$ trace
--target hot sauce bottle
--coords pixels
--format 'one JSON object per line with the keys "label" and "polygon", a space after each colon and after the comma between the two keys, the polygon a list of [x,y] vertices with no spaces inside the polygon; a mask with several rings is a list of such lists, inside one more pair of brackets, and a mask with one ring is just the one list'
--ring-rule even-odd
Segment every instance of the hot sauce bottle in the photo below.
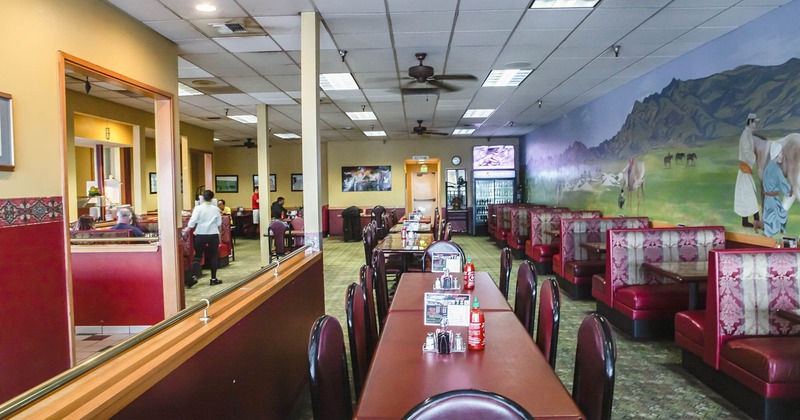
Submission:
{"label": "hot sauce bottle", "polygon": [[464,285],[465,289],[474,289],[475,285],[475,269],[474,265],[471,260],[471,258],[467,258],[467,262],[464,267]]}
{"label": "hot sauce bottle", "polygon": [[470,314],[470,320],[468,330],[468,350],[483,350],[485,346],[485,318],[483,312],[480,310],[478,298],[475,297]]}

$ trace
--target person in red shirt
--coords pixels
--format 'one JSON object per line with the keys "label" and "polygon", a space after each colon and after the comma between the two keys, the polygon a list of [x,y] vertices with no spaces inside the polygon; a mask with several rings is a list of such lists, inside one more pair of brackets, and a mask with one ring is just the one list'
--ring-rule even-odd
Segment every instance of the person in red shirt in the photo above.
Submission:
{"label": "person in red shirt", "polygon": [[252,198],[253,219],[253,223],[257,225],[259,224],[259,188],[260,187],[256,186],[253,193]]}

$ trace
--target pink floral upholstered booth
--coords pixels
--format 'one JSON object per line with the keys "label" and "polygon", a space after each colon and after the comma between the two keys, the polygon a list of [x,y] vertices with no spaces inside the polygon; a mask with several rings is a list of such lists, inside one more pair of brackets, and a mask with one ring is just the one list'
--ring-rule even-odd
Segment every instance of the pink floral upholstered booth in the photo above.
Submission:
{"label": "pink floral upholstered booth", "polygon": [[547,232],[558,232],[560,228],[560,221],[564,218],[601,218],[601,212],[597,210],[589,210],[571,211],[565,208],[557,208],[544,211],[532,212],[530,216],[530,229],[529,238],[526,244],[526,253],[531,259],[540,274],[552,273],[552,266],[554,255],[558,252],[560,238],[557,238]]}
{"label": "pink floral upholstered booth", "polygon": [[707,261],[709,251],[725,248],[725,232],[722,226],[656,228],[607,230],[606,294],[601,295],[592,290],[592,296],[597,299],[597,310],[625,332],[638,339],[674,335],[674,314],[688,309],[688,285],[671,282],[658,276],[645,274],[641,269],[641,263],[680,261]]}

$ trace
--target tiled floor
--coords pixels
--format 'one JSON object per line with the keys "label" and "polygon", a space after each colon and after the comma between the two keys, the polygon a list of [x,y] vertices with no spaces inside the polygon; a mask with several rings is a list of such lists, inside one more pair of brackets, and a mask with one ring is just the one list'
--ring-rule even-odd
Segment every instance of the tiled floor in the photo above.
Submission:
{"label": "tiled floor", "polygon": [[81,363],[95,355],[100,353],[118,344],[134,335],[129,333],[127,334],[76,334],[76,362]]}

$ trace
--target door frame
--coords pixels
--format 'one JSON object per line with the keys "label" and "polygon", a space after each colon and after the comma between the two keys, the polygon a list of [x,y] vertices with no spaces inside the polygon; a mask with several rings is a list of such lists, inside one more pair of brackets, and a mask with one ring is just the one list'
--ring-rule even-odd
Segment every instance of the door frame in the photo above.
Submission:
{"label": "door frame", "polygon": [[420,172],[423,165],[426,165],[428,168],[427,172],[435,172],[436,176],[435,194],[436,200],[436,208],[440,208],[442,187],[441,186],[442,181],[441,174],[441,161],[437,158],[430,158],[422,160],[417,160],[407,159],[404,161],[405,181],[405,189],[406,193],[405,202],[405,214],[409,214],[413,209],[412,197],[413,193],[411,186],[412,184],[411,177],[414,172]]}

